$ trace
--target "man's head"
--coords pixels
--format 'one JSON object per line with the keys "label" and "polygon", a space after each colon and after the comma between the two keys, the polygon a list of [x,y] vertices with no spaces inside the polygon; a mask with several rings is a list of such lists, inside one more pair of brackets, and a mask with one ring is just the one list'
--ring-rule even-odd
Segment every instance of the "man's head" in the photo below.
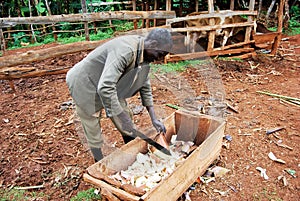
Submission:
{"label": "man's head", "polygon": [[167,29],[161,28],[157,28],[153,30],[146,36],[144,44],[144,59],[149,62],[153,62],[152,61],[161,59],[170,52],[171,49],[173,44],[171,34]]}

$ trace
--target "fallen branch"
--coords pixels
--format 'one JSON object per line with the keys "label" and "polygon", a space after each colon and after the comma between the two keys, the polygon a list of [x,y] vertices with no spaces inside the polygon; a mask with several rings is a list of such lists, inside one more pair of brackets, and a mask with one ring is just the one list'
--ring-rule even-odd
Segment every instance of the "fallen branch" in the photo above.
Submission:
{"label": "fallen branch", "polygon": [[35,189],[44,188],[44,185],[38,185],[36,186],[19,187],[15,187],[14,189],[19,190],[26,190]]}
{"label": "fallen branch", "polygon": [[276,142],[274,142],[277,146],[289,149],[289,150],[293,150],[293,148],[287,145],[278,143]]}
{"label": "fallen branch", "polygon": [[281,99],[283,99],[287,101],[289,101],[295,104],[300,105],[299,102],[300,104],[300,99],[298,98],[291,97],[287,96],[280,95],[278,94],[274,94],[269,92],[263,91],[257,91],[257,93],[268,95],[274,97]]}

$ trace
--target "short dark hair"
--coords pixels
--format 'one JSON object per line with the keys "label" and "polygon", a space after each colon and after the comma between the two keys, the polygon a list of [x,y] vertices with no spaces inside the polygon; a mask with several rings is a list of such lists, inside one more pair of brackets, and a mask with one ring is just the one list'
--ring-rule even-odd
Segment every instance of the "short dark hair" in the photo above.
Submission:
{"label": "short dark hair", "polygon": [[169,44],[171,48],[173,44],[173,43],[171,34],[169,30],[165,28],[156,28],[152,30],[151,30],[148,35],[147,34],[146,40],[155,40],[160,44]]}

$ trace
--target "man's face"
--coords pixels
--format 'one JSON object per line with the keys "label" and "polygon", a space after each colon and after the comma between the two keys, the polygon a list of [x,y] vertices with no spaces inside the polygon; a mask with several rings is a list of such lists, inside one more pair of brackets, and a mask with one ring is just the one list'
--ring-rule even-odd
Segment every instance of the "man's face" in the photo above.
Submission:
{"label": "man's face", "polygon": [[165,50],[170,50],[170,46],[165,44],[163,45],[159,45],[155,47],[147,49],[145,49],[145,60],[149,62],[157,61],[158,60],[162,60],[169,52]]}

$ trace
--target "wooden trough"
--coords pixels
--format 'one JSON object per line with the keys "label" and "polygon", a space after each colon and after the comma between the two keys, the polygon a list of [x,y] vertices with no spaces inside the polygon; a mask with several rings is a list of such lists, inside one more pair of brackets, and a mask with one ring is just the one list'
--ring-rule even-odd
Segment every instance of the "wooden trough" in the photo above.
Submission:
{"label": "wooden trough", "polygon": [[[164,200],[175,201],[195,182],[197,178],[203,174],[210,165],[220,154],[225,126],[224,120],[211,116],[196,114],[184,111],[176,111],[167,118],[164,123],[167,129],[166,138],[170,142],[172,135],[177,135],[177,139],[185,141],[194,141],[196,148],[188,156],[172,173],[162,180],[154,187],[150,191],[144,192],[137,188],[129,184],[123,185],[117,181],[109,177],[117,172],[127,169],[136,159],[137,153],[147,153],[147,143],[138,138],[123,146],[98,162],[89,167],[83,177],[85,181],[100,187],[102,195],[109,200],[127,200],[132,201],[145,200],[150,201]],[[155,136],[155,131],[148,136]]]}

